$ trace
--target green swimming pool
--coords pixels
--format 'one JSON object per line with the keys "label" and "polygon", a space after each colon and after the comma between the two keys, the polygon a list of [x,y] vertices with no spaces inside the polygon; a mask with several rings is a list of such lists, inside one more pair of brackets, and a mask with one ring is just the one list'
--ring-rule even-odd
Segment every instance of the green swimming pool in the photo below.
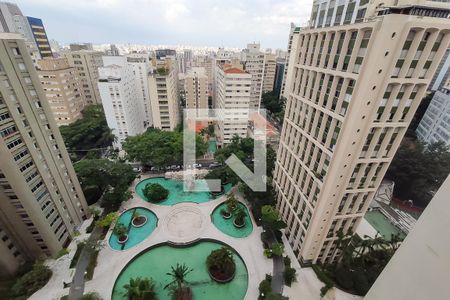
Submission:
{"label": "green swimming pool", "polygon": [[172,266],[185,263],[188,267],[194,269],[186,278],[192,289],[195,300],[240,300],[244,299],[248,286],[248,273],[245,264],[237,253],[234,253],[234,258],[236,265],[236,274],[234,278],[231,282],[224,284],[219,284],[209,278],[206,265],[206,259],[210,252],[223,246],[221,243],[209,241],[201,241],[196,244],[185,247],[175,247],[168,245],[162,245],[146,250],[140,254],[126,266],[118,277],[115,283],[112,294],[112,300],[117,300],[128,299],[125,295],[125,289],[122,287],[129,282],[130,278],[143,277],[152,278],[155,283],[155,290],[157,294],[157,299],[162,300],[170,300],[169,292],[163,288],[171,281],[171,277],[165,274],[170,271]]}
{"label": "green swimming pool", "polygon": [[248,209],[246,207],[243,203],[239,203],[239,206],[247,212],[247,216],[245,219],[245,226],[242,228],[236,228],[233,224],[234,216],[229,219],[224,219],[220,212],[223,209],[227,209],[225,202],[216,207],[211,215],[212,221],[215,226],[221,231],[226,234],[233,237],[240,238],[246,237],[252,233],[253,227]]}
{"label": "green swimming pool", "polygon": [[[165,188],[169,190],[169,194],[168,198],[163,201],[156,203],[162,205],[174,205],[178,203],[185,202],[204,203],[216,198],[208,192],[185,192],[183,186],[183,181],[180,180],[166,179],[162,177],[158,177],[156,178],[152,178],[146,179],[138,183],[135,188],[137,193],[143,200],[148,201],[143,194],[143,190],[147,184],[152,183],[157,183],[161,185]],[[203,190],[207,190],[208,188],[206,181],[202,180],[201,179],[199,187]],[[224,186],[225,193],[229,191],[232,187],[231,183]]]}
{"label": "green swimming pool", "polygon": [[376,210],[374,210],[366,213],[364,217],[368,222],[373,227],[387,240],[390,240],[392,234],[396,235],[397,234],[404,238],[405,234],[388,220],[382,213]]}
{"label": "green swimming pool", "polygon": [[[115,234],[111,234],[109,241],[110,246],[115,250],[126,250],[138,244],[144,240],[153,232],[157,225],[158,220],[155,214],[151,211],[145,208],[130,209],[121,214],[116,224],[122,223],[129,229],[128,234],[128,239],[126,243],[122,244],[118,243],[118,238]],[[145,215],[147,218],[147,222],[141,227],[135,227],[131,225],[132,217],[135,209],[141,215]]]}

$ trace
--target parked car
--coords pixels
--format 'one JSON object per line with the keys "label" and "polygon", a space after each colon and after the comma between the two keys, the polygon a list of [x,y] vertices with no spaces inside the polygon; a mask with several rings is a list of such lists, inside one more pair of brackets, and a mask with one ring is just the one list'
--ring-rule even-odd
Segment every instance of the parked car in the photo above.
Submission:
{"label": "parked car", "polygon": [[220,167],[222,164],[219,162],[212,162],[209,166],[209,168],[212,168],[210,169]]}
{"label": "parked car", "polygon": [[191,166],[193,166],[193,168],[202,168],[202,164],[197,163],[199,164],[195,163]]}
{"label": "parked car", "polygon": [[150,171],[159,171],[159,168],[157,167],[151,167]]}

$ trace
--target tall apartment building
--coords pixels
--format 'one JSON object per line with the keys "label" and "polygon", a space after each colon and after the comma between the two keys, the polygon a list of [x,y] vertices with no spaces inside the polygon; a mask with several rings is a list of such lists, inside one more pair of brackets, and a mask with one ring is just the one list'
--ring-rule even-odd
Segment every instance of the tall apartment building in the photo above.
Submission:
{"label": "tall apartment building", "polygon": [[286,65],[286,61],[285,58],[277,58],[275,72],[274,91],[276,92],[278,97],[280,96],[281,92],[282,86],[284,79]]}
{"label": "tall apartment building", "polygon": [[374,195],[397,149],[437,67],[447,48],[450,38],[448,27],[448,11],[437,9],[412,6],[380,9],[379,15],[366,22],[330,27],[305,29],[294,32],[284,95],[288,98],[274,176],[274,182],[279,209],[288,226],[285,233],[300,263],[332,262],[339,254],[336,244],[338,230],[353,231],[358,225]]}
{"label": "tall apartment building", "polygon": [[143,133],[146,129],[146,117],[142,100],[139,96],[139,91],[137,86],[133,67],[127,63],[127,58],[123,56],[103,56],[103,62],[104,66],[99,68],[99,79],[98,86],[108,126],[117,139],[112,145],[117,149],[121,149],[121,145],[128,136],[134,136]]}
{"label": "tall apartment building", "polygon": [[51,110],[53,114],[55,121],[58,126],[67,125],[75,121],[81,117],[81,112],[85,106],[85,101],[82,92],[76,69],[69,66],[67,59],[63,58],[49,58],[37,61],[38,67],[38,75]]}
{"label": "tall apartment building", "polygon": [[186,75],[184,79],[184,86],[186,102],[186,109],[208,109],[208,94],[209,96],[208,87],[208,78],[204,68],[193,67]]}
{"label": "tall apartment building", "polygon": [[82,86],[82,90],[87,104],[101,104],[101,100],[97,84],[99,76],[98,72],[98,68],[103,65],[102,60],[102,53],[100,52],[88,50],[81,50],[77,51],[64,52],[64,56],[68,61],[70,66],[76,68]]}
{"label": "tall apartment building", "polygon": [[153,125],[151,106],[150,95],[148,84],[148,77],[151,72],[151,64],[148,53],[133,53],[126,55],[126,63],[131,66],[133,71],[137,93],[137,99],[141,102],[144,109],[144,127],[148,127]]}
{"label": "tall apartment building", "polygon": [[29,26],[30,26],[33,37],[38,49],[41,58],[49,58],[53,57],[53,56],[49,40],[48,39],[45,28],[41,19],[32,17],[27,17],[27,19]]}
{"label": "tall apartment building", "polygon": [[280,93],[280,97],[286,97],[284,94],[288,69],[292,44],[294,33],[298,33],[300,31],[300,27],[296,27],[294,23],[290,23],[290,30],[288,38],[287,52],[286,57],[286,61],[284,69],[283,79],[281,85]]}
{"label": "tall apartment building", "polygon": [[274,90],[275,74],[277,62],[276,55],[271,53],[266,53],[264,56],[264,67],[263,80],[262,93],[270,92]]}
{"label": "tall apartment building", "polygon": [[448,146],[450,146],[450,89],[442,88],[442,90],[436,91],[416,131],[418,138],[427,143],[431,143],[440,141],[444,142]]}
{"label": "tall apartment building", "polygon": [[253,44],[248,44],[246,49],[244,50],[245,54],[245,58],[244,67],[245,71],[252,75],[252,84],[251,93],[250,108],[253,109],[258,110],[260,107],[261,98],[263,90],[264,64],[265,54],[260,51],[260,47],[259,43],[251,43]]}
{"label": "tall apartment building", "polygon": [[174,130],[180,122],[180,105],[178,89],[178,75],[177,68],[172,59],[166,59],[164,60],[155,60],[153,70],[148,77],[148,82],[150,97],[153,126],[163,130]]}
{"label": "tall apartment building", "polygon": [[26,45],[20,35],[11,33],[0,33],[0,79],[2,83],[0,87],[0,245],[0,273],[13,273],[22,261],[35,259],[42,255],[54,255],[71,240],[75,233],[75,228],[87,217],[88,209],[85,199],[52,113]]}
{"label": "tall apartment building", "polygon": [[217,124],[219,129],[218,142],[222,145],[230,143],[234,135],[244,138],[247,137],[247,131],[251,98],[252,75],[239,68],[226,64],[217,66],[216,73],[216,81],[217,107],[219,111]]}
{"label": "tall apartment building", "polygon": [[413,228],[377,279],[367,294],[363,299],[370,300],[401,299],[415,300],[430,299],[446,299],[450,293],[450,286],[448,282],[448,273],[450,261],[450,243],[448,237],[448,216],[450,212],[450,203],[447,198],[450,193],[450,175],[445,181],[426,208]]}
{"label": "tall apartment building", "polygon": [[208,92],[211,97],[213,93],[213,83],[214,79],[213,64],[213,58],[207,55],[203,55],[201,56],[199,55],[194,57],[193,63],[193,67],[200,67],[205,69],[205,74],[207,75],[208,79]]}

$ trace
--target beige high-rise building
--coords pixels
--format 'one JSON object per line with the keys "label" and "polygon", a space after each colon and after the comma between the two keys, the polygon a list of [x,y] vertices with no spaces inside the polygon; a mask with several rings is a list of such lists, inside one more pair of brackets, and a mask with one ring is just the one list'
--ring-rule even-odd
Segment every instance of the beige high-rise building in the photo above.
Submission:
{"label": "beige high-rise building", "polygon": [[275,54],[270,53],[266,53],[264,56],[264,71],[263,80],[262,93],[270,92],[273,91],[274,87],[275,77],[276,63],[277,63],[276,59],[277,59]]}
{"label": "beige high-rise building", "polygon": [[175,65],[169,57],[164,60],[154,60],[153,62],[154,70],[148,75],[148,83],[151,106],[152,118],[154,127],[164,130],[174,130],[180,122],[180,102],[178,90],[178,73]]}
{"label": "beige high-rise building", "polygon": [[42,255],[54,255],[71,240],[75,233],[75,229],[87,216],[88,208],[82,191],[44,92],[41,83],[25,44],[20,35],[3,32],[0,36],[0,81],[0,151],[0,273],[13,273],[22,261],[34,259]]}
{"label": "beige high-rise building", "polygon": [[193,67],[186,75],[184,79],[184,87],[186,99],[186,109],[208,109],[208,94],[209,96],[208,87],[208,78],[205,69],[197,67]]}
{"label": "beige high-rise building", "polygon": [[260,51],[260,43],[251,43],[253,44],[248,44],[245,50],[245,58],[244,67],[245,71],[252,75],[252,83],[250,104],[250,108],[257,110],[260,108],[260,105],[263,88],[264,66],[264,62],[265,54]]}
{"label": "beige high-rise building", "polygon": [[274,183],[277,194],[277,206],[288,226],[285,233],[299,261],[306,264],[333,261],[339,254],[336,243],[338,230],[345,232],[353,231],[358,225],[374,195],[399,145],[437,67],[448,46],[450,38],[448,11],[423,7],[382,8],[378,15],[366,22],[314,29],[294,30],[284,96],[288,98],[274,176]]}
{"label": "beige high-rise building", "polygon": [[37,61],[38,67],[38,74],[49,105],[53,113],[54,118],[58,126],[64,125],[68,125],[81,117],[81,112],[85,105],[84,97],[81,91],[80,83],[76,69],[72,67],[70,67],[66,58],[52,58]]}
{"label": "beige high-rise building", "polygon": [[203,56],[194,56],[193,65],[193,67],[200,67],[205,69],[205,72],[208,78],[208,92],[210,96],[212,95],[213,91],[213,78],[214,74],[213,69],[213,65],[214,59],[209,56],[205,55]]}
{"label": "beige high-rise building", "polygon": [[83,94],[87,105],[94,104],[101,104],[101,100],[97,83],[99,78],[98,68],[103,66],[102,57],[103,53],[95,51],[87,50],[81,50],[77,51],[64,52],[64,55],[67,59],[70,66],[76,68],[81,85]]}

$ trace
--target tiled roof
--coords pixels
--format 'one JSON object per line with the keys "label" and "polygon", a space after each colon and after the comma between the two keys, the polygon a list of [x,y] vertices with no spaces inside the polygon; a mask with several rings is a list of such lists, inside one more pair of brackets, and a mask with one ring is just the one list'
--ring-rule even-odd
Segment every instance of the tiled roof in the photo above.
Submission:
{"label": "tiled roof", "polygon": [[243,69],[235,68],[228,68],[230,69],[225,69],[224,72],[228,74],[245,74],[248,73],[242,70]]}

